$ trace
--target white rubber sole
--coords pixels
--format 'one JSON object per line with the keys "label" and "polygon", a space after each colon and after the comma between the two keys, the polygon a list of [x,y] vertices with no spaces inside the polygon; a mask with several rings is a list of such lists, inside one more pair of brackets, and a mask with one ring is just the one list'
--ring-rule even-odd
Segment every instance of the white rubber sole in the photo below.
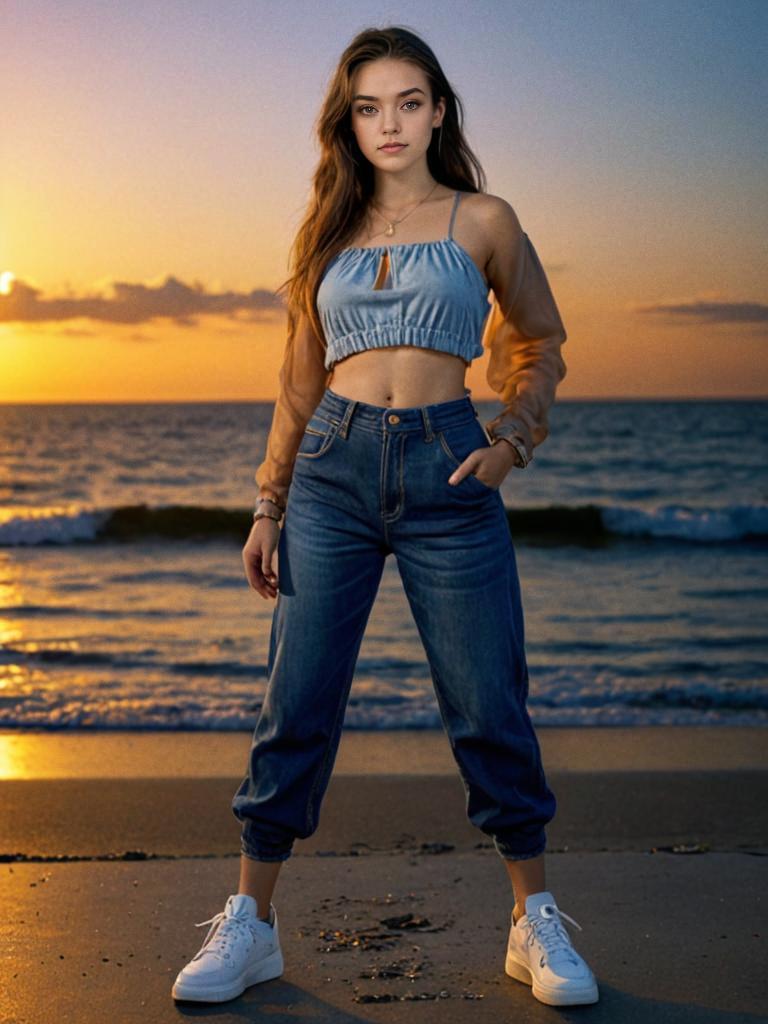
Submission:
{"label": "white rubber sole", "polygon": [[237,977],[226,985],[205,985],[192,979],[177,978],[172,989],[172,997],[176,1000],[207,1002],[224,1002],[238,997],[250,986],[279,977],[283,973],[284,965],[282,952],[279,946],[275,951],[243,975]]}
{"label": "white rubber sole", "polygon": [[540,1001],[548,1005],[557,1006],[578,1005],[596,1003],[599,999],[599,993],[596,980],[580,987],[574,987],[566,991],[562,989],[549,987],[543,985],[535,979],[527,965],[523,963],[508,949],[505,964],[505,971],[507,975],[532,987],[532,994]]}

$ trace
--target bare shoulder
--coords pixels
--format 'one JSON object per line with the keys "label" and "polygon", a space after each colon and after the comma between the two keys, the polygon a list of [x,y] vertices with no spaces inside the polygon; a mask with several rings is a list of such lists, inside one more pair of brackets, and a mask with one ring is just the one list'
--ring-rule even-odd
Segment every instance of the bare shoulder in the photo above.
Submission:
{"label": "bare shoulder", "polygon": [[487,193],[464,193],[462,206],[466,205],[464,227],[467,245],[492,287],[497,284],[509,252],[515,251],[523,233],[523,229],[513,206],[504,198]]}
{"label": "bare shoulder", "polygon": [[504,245],[519,237],[523,230],[514,207],[505,198],[488,193],[475,193],[467,196],[468,204],[472,207],[474,224],[483,237],[490,252],[500,244]]}

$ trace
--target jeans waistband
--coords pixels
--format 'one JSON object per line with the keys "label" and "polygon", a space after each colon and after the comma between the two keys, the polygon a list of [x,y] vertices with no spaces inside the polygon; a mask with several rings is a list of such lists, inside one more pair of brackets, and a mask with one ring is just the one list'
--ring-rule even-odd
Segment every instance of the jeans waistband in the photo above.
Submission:
{"label": "jeans waistband", "polygon": [[427,438],[451,426],[472,422],[478,414],[471,399],[471,389],[465,387],[465,395],[460,398],[421,406],[405,407],[378,406],[336,394],[330,387],[326,387],[316,412],[340,424],[339,433],[346,436],[352,422],[356,428],[376,432],[387,432],[394,433],[422,431]]}

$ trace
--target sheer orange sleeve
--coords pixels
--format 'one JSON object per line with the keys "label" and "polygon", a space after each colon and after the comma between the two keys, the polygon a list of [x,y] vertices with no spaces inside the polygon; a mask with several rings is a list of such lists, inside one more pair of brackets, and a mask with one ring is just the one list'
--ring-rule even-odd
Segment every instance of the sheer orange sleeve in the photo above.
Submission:
{"label": "sheer orange sleeve", "polygon": [[300,313],[292,326],[290,319],[282,366],[279,373],[279,390],[266,447],[266,457],[254,473],[259,497],[271,497],[284,511],[296,456],[307,423],[319,402],[332,373],[324,367],[325,349],[322,340],[318,337],[305,313]]}
{"label": "sheer orange sleeve", "polygon": [[514,435],[523,441],[529,458],[533,457],[533,450],[549,435],[548,412],[554,400],[557,386],[567,373],[560,349],[567,335],[546,275],[533,244],[521,227],[514,211],[507,205],[507,215],[502,218],[502,239],[489,264],[489,280],[494,293],[493,304],[483,333],[483,346],[491,351],[486,378],[505,406],[501,413],[484,425],[492,438]]}

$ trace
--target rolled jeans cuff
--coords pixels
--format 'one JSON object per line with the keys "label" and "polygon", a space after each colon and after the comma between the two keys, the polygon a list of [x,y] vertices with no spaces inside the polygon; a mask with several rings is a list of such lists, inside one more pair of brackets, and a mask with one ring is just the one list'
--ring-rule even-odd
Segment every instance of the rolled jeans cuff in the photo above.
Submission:
{"label": "rolled jeans cuff", "polygon": [[241,840],[240,845],[241,853],[250,859],[258,861],[275,862],[287,860],[292,854],[292,846],[285,848],[270,847],[256,843],[246,835],[245,829],[241,835]]}
{"label": "rolled jeans cuff", "polygon": [[495,839],[494,844],[497,851],[504,860],[519,860],[532,859],[544,853],[546,849],[546,838],[539,843],[535,849],[528,851],[514,851],[508,846]]}

